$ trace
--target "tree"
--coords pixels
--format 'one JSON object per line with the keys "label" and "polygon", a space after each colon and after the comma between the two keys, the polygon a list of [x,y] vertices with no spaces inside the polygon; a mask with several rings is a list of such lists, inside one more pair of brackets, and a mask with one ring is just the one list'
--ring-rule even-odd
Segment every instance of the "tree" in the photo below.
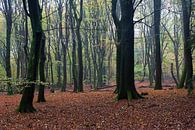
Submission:
{"label": "tree", "polygon": [[[183,17],[182,15],[183,31],[184,47],[184,70],[183,75],[181,81],[181,82],[184,81],[186,82],[186,86],[188,89],[188,93],[190,94],[192,92],[193,88],[192,81],[193,73],[192,56],[192,44],[191,39],[190,26],[190,22],[192,1],[190,0],[181,0],[182,6],[182,11]],[[180,86],[185,84],[181,83],[183,84],[180,83]]]}
{"label": "tree", "polygon": [[[72,36],[73,44],[73,48],[72,52],[73,56],[73,71],[74,87],[74,91],[77,92],[82,92],[83,90],[83,64],[82,47],[82,42],[80,30],[81,24],[83,17],[83,0],[80,0],[79,5],[80,8],[79,13],[80,13],[78,17],[76,5],[74,2],[75,1],[70,1],[70,8],[72,8],[73,12],[71,10],[70,13],[73,17],[74,16],[76,24],[76,30],[75,34],[76,33],[77,42],[78,48],[77,46],[78,62],[78,69],[77,68],[75,65],[76,63],[76,49],[75,51],[76,47],[76,44],[73,27],[73,23],[71,22],[72,35],[73,37]],[[72,19],[71,21],[73,21]],[[77,69],[78,71],[77,73]]]}
{"label": "tree", "polygon": [[162,64],[161,66],[162,63],[161,58],[161,54],[160,39],[160,27],[161,11],[161,0],[154,0],[154,26],[155,42],[156,47],[155,50],[156,48],[155,52],[156,56],[155,54],[156,66],[156,70],[155,85],[155,89],[158,90],[162,89],[161,77],[162,73],[162,66],[161,68]]}
{"label": "tree", "polygon": [[29,14],[26,7],[26,0],[23,0],[23,3],[26,14],[30,17],[32,30],[33,32],[33,39],[31,45],[30,53],[30,57],[28,65],[28,70],[27,79],[29,83],[26,86],[23,91],[23,94],[18,108],[18,112],[33,112],[37,110],[33,107],[33,102],[35,87],[35,83],[37,78],[38,68],[39,57],[42,39],[42,35],[41,16],[41,12],[39,2],[38,0],[28,0],[28,2]]}
{"label": "tree", "polygon": [[77,92],[82,92],[83,90],[83,63],[82,48],[82,42],[80,30],[81,24],[83,17],[83,0],[80,0],[80,12],[79,16],[77,16],[76,9],[73,5],[73,9],[74,15],[76,22],[76,33],[78,45],[77,51],[78,53],[78,81]]}
{"label": "tree", "polygon": [[[117,34],[120,36],[120,42],[119,40],[120,48],[120,56],[119,54],[120,62],[120,68],[117,67],[117,69],[120,69],[120,75],[119,73],[120,78],[117,85],[118,89],[118,100],[123,99],[128,99],[128,100],[141,98],[141,97],[136,90],[134,80],[134,23],[133,19],[134,15],[134,12],[136,8],[134,8],[134,2],[131,0],[120,0],[121,14],[121,19],[116,21],[119,21],[120,31],[121,34]],[[116,6],[116,0],[114,0],[112,4]],[[116,13],[115,11],[115,9],[111,11],[114,13]],[[113,17],[114,19],[116,18],[114,17]],[[139,5],[135,6],[136,7]],[[113,15],[116,16],[115,14]]]}
{"label": "tree", "polygon": [[5,61],[5,65],[6,75],[8,79],[8,95],[12,95],[13,93],[13,91],[11,87],[10,78],[12,77],[11,70],[11,60],[10,56],[11,44],[11,40],[12,24],[12,13],[13,15],[12,2],[13,4],[12,0],[4,0],[2,1],[3,9],[3,13],[5,17],[6,21],[6,43],[5,48],[6,46]]}
{"label": "tree", "polygon": [[[64,47],[63,33],[62,28],[62,18],[63,8],[63,4],[62,0],[57,0],[59,1],[56,1],[58,5],[58,10],[59,20],[58,24],[59,22],[59,35],[57,49],[58,47],[57,52],[57,56],[59,61],[61,61],[60,50],[60,44],[62,45],[63,51],[65,51],[66,51]],[[61,91],[65,91],[65,87],[64,83],[62,86],[61,83],[61,65],[59,64],[57,69],[58,73],[58,84],[57,84],[60,88],[61,86]],[[63,62],[64,64],[64,60],[63,58]],[[64,53],[66,52],[64,52],[62,52]],[[63,69],[64,71],[64,68]]]}
{"label": "tree", "polygon": [[45,63],[46,59],[45,50],[45,44],[46,38],[44,32],[43,34],[41,43],[40,54],[39,68],[39,72],[41,84],[39,86],[38,101],[36,102],[46,102],[44,92],[45,85],[43,84],[46,82],[45,75]]}
{"label": "tree", "polygon": [[120,87],[120,62],[121,52],[121,48],[120,48],[121,46],[119,42],[120,42],[121,38],[121,29],[120,22],[121,22],[118,17],[117,14],[117,4],[118,0],[112,0],[112,15],[114,22],[115,26],[116,26],[117,42],[116,47],[117,51],[117,55],[116,62],[117,62],[116,69],[116,79],[117,85],[116,92],[118,92]]}
{"label": "tree", "polygon": [[61,90],[62,92],[66,91],[67,81],[67,49],[69,41],[68,42],[69,38],[68,26],[69,28],[68,23],[68,17],[69,19],[68,12],[68,0],[67,0],[65,4],[66,5],[65,16],[65,20],[66,18],[65,23],[65,40],[64,44],[62,41],[61,44],[62,42],[63,56],[63,84]]}
{"label": "tree", "polygon": [[75,21],[73,18],[74,17],[72,9],[73,7],[73,1],[70,0],[69,2],[70,4],[70,24],[72,39],[72,73],[73,77],[74,91],[75,92],[77,91],[78,85],[77,81],[78,81],[77,77],[77,73],[76,58],[76,39],[74,27]]}

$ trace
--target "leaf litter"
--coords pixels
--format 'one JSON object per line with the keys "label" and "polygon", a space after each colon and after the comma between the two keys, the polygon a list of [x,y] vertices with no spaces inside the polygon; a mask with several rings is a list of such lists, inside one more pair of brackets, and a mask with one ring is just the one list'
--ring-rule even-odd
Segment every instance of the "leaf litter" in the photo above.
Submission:
{"label": "leaf litter", "polygon": [[[87,130],[99,130],[103,129],[122,130],[169,130],[178,130],[182,129],[187,130],[195,130],[195,95],[187,96],[186,90],[182,89],[179,90],[175,89],[166,89],[159,91],[154,91],[153,89],[145,87],[144,88],[138,87],[138,92],[147,92],[148,94],[144,99],[136,100],[129,102],[126,100],[118,101],[120,102],[115,101],[116,94],[113,93],[114,88],[106,90],[94,91],[86,91],[82,93],[64,92],[46,93],[46,103],[37,103],[35,97],[34,105],[38,112],[32,113],[26,113],[22,114],[15,111],[17,107],[21,98],[21,95],[15,95],[11,96],[1,95],[0,98],[0,129],[26,130],[30,129],[34,130],[41,129],[48,129],[55,130],[60,129]],[[37,97],[37,94],[34,95]]]}

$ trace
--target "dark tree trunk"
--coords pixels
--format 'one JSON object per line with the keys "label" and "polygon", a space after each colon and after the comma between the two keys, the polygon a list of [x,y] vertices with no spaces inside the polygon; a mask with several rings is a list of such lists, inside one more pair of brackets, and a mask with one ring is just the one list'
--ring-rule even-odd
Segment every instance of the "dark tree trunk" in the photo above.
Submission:
{"label": "dark tree trunk", "polygon": [[77,73],[76,58],[76,43],[74,27],[74,22],[75,22],[73,18],[73,11],[72,13],[73,4],[71,0],[70,2],[70,22],[72,37],[72,71],[74,86],[74,92],[77,92],[78,85],[77,80]]}
{"label": "dark tree trunk", "polygon": [[[61,61],[60,46],[60,44],[63,44],[63,39],[62,24],[62,14],[63,10],[62,5],[62,0],[58,0],[58,8],[59,22],[59,35],[57,49],[57,60],[60,61]],[[61,84],[61,63],[58,63],[57,68],[57,75],[58,79],[57,86],[61,88],[64,86]]]}
{"label": "dark tree trunk", "polygon": [[185,67],[184,67],[186,70],[186,87],[188,88],[188,92],[190,95],[193,89],[192,81],[193,73],[192,56],[192,52],[191,48],[192,48],[191,44],[190,31],[190,23],[191,7],[189,7],[193,5],[191,5],[192,3],[190,2],[185,0],[181,0],[182,4],[183,22],[183,27],[184,33],[183,31],[184,39],[184,59]]}
{"label": "dark tree trunk", "polygon": [[39,86],[38,101],[36,102],[46,102],[44,92],[45,85],[44,85],[46,81],[45,76],[45,63],[46,59],[45,50],[45,45],[46,39],[45,34],[41,34],[43,35],[42,37],[42,41],[40,51],[41,51],[40,54],[40,59],[39,68],[40,78],[41,84]]}
{"label": "dark tree trunk", "polygon": [[35,84],[34,82],[36,81],[37,77],[38,70],[39,54],[41,46],[42,36],[41,17],[39,2],[38,0],[28,0],[29,11],[29,15],[26,9],[26,1],[24,0],[23,2],[27,14],[30,16],[32,29],[33,33],[33,40],[31,44],[30,57],[28,66],[28,70],[27,79],[30,83],[24,88],[23,93],[18,109],[19,112],[33,112],[37,110],[33,107],[33,101],[35,88]]}
{"label": "dark tree trunk", "polygon": [[67,66],[66,63],[67,65],[66,60],[67,60],[66,55],[66,47],[63,43],[62,47],[63,49],[63,84],[61,88],[61,91],[64,92],[66,91],[67,79],[67,68],[66,70]]}
{"label": "dark tree trunk", "polygon": [[121,15],[122,15],[120,23],[121,30],[120,49],[120,82],[118,86],[118,100],[123,99],[127,99],[129,100],[141,98],[141,97],[137,92],[135,87],[134,78],[134,24],[133,19],[134,15],[133,2],[132,0],[122,0],[120,1],[121,9]]}
{"label": "dark tree trunk", "polygon": [[161,0],[154,0],[154,27],[155,41],[155,45],[156,47],[155,52],[156,56],[155,54],[156,68],[155,66],[156,70],[155,84],[155,88],[153,89],[157,90],[161,90],[162,88],[161,78],[162,74],[162,69],[161,65],[162,67],[161,63],[162,65],[161,57],[160,36],[160,27],[161,11]]}
{"label": "dark tree trunk", "polygon": [[78,85],[77,92],[82,92],[83,90],[83,64],[82,49],[82,43],[80,31],[80,24],[82,23],[76,23],[79,24],[77,26],[76,35],[77,33],[78,46],[77,50],[78,48]]}

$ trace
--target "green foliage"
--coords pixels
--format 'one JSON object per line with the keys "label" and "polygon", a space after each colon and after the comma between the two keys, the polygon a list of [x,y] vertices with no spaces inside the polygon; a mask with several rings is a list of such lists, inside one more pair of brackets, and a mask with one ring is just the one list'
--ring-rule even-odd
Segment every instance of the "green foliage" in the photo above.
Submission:
{"label": "green foliage", "polygon": [[142,77],[144,72],[143,71],[143,66],[140,64],[136,64],[135,67],[135,78],[136,80],[140,80]]}

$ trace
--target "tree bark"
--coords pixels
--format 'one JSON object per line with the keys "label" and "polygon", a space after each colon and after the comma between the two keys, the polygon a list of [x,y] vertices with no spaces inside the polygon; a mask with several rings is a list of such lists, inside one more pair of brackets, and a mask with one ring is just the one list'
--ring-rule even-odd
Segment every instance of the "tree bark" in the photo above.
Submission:
{"label": "tree bark", "polygon": [[191,94],[193,89],[192,81],[193,73],[192,56],[191,43],[190,24],[190,20],[191,10],[190,6],[192,6],[190,2],[191,1],[181,0],[182,4],[183,22],[183,27],[184,33],[183,31],[184,39],[184,61],[185,65],[184,69],[186,66],[186,86],[188,89],[188,94]]}
{"label": "tree bark", "polygon": [[153,89],[157,90],[161,90],[162,88],[162,82],[161,84],[162,76],[161,78],[162,74],[162,65],[161,54],[160,39],[160,27],[161,11],[161,0],[154,0],[154,28],[155,40],[156,50],[155,48],[155,52],[156,68],[155,66],[156,70],[155,84],[155,88]]}
{"label": "tree bark", "polygon": [[135,87],[134,74],[134,24],[133,20],[134,14],[134,8],[133,1],[131,0],[120,0],[121,10],[121,15],[122,15],[120,23],[121,30],[120,49],[120,82],[118,86],[118,97],[117,95],[118,100],[123,99],[127,99],[129,100],[141,98],[141,97],[137,92]]}
{"label": "tree bark", "polygon": [[41,84],[39,86],[38,101],[36,102],[46,102],[44,93],[45,85],[44,85],[46,81],[45,76],[45,63],[46,59],[45,50],[45,46],[46,38],[44,33],[43,33],[41,45],[40,53],[40,57],[39,68],[40,78]]}

